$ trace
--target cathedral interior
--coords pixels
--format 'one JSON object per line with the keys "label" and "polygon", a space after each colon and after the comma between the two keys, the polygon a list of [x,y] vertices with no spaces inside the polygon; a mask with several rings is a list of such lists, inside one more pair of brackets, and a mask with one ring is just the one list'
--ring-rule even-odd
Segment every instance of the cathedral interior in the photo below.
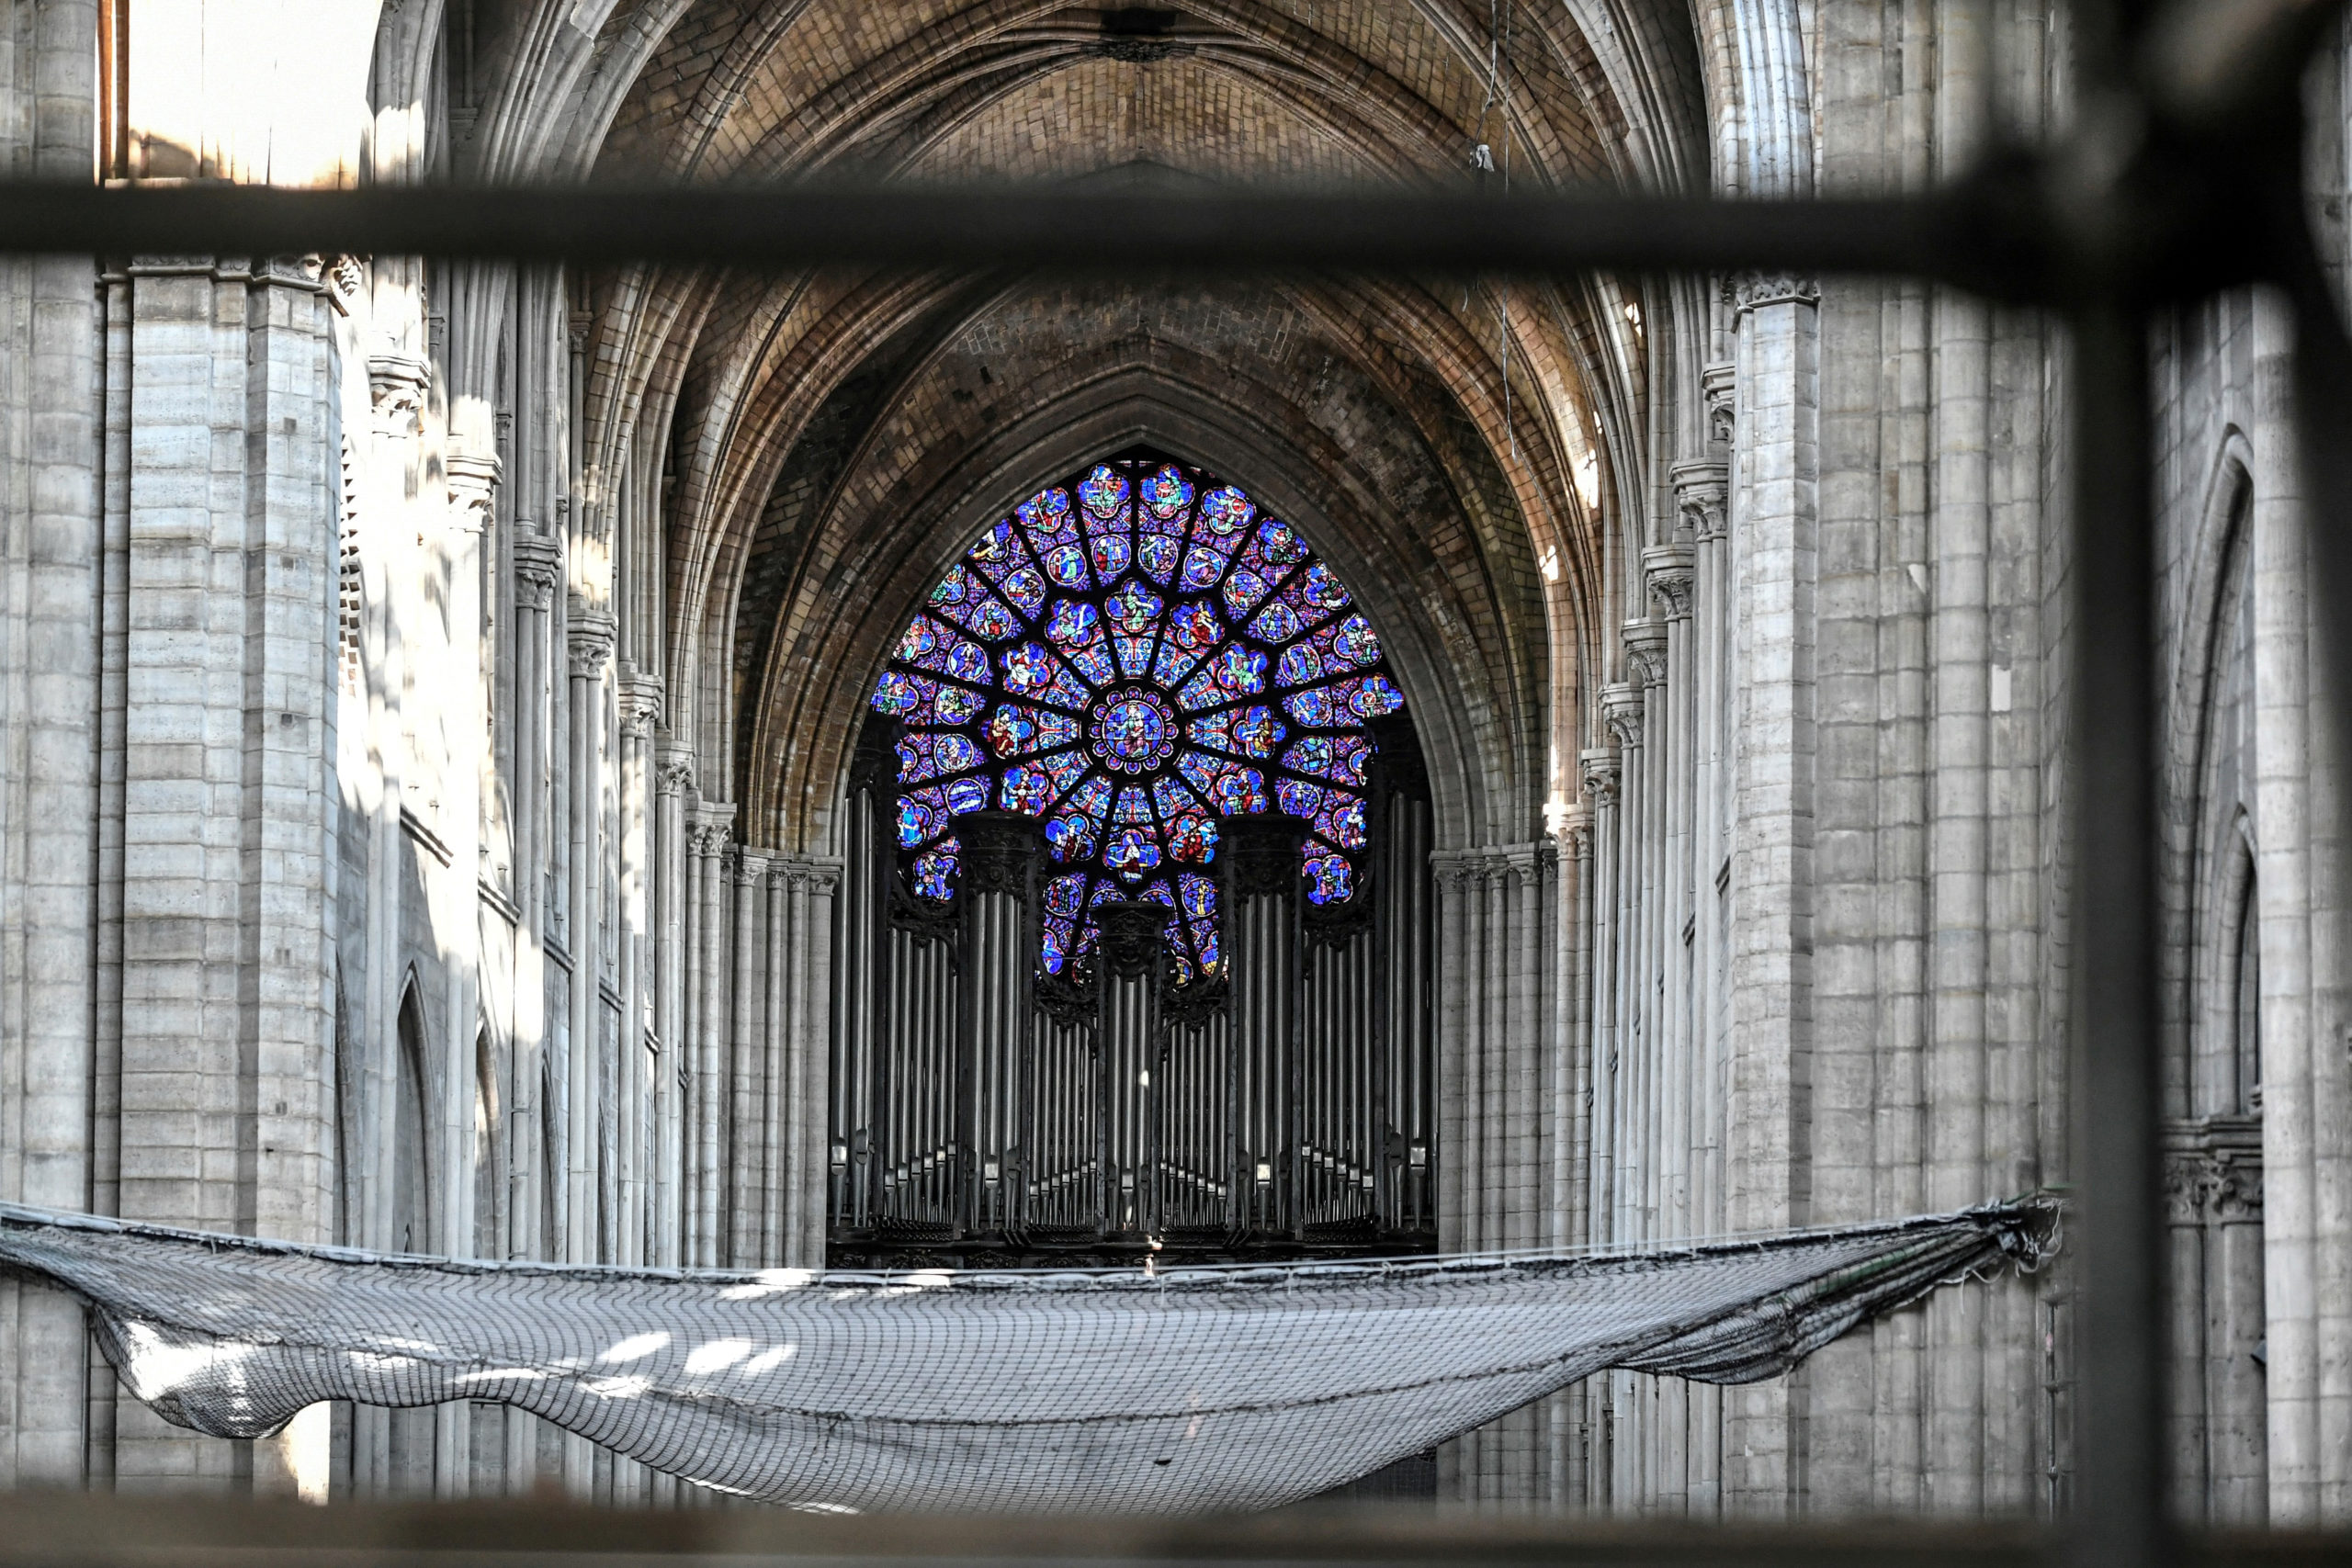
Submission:
{"label": "cathedral interior", "polygon": [[[0,1201],[376,1252],[694,1269],[1120,1269],[1638,1246],[1949,1213],[2075,1181],[2074,950],[2066,765],[2070,593],[2103,565],[2070,553],[2066,331],[2047,313],[1923,281],[1758,270],[1702,275],[1183,274],[143,254],[0,256]],[[2028,0],[13,0],[0,7],[0,173],[88,183],[1043,186],[1166,199],[1237,188],[1863,196],[1921,191],[2072,115],[2065,8]],[[2166,312],[2154,333],[2166,1391],[2163,1459],[2183,1518],[2233,1525],[2352,1523],[2352,926],[2289,389],[2290,309],[2250,286]],[[1601,1372],[1400,1466],[1393,1495],[1605,1516],[2055,1517],[2075,1482],[2075,1280],[2064,1259],[1932,1292],[1753,1384]],[[199,1436],[121,1391],[73,1300],[0,1280],[0,1483],[330,1498],[569,1495],[620,1506],[707,1501],[674,1478],[494,1402],[319,1405],[268,1438]],[[2332,276],[2348,261],[2352,33],[2331,33],[2307,81],[2309,196]]]}

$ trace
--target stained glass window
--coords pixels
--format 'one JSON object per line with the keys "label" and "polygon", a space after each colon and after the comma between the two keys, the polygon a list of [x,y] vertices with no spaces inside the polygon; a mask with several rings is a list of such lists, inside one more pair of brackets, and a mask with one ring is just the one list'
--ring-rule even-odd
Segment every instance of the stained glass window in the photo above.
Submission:
{"label": "stained glass window", "polygon": [[954,896],[960,848],[953,818],[992,807],[1041,818],[1052,864],[1043,900],[1042,962],[1057,973],[1094,946],[1096,905],[1114,899],[1156,900],[1173,910],[1168,931],[1181,979],[1219,968],[1216,818],[1280,809],[1311,824],[1301,855],[1311,902],[1344,902],[1360,884],[1372,746],[1364,723],[1402,707],[1375,635],[1341,584],[1295,532],[1238,489],[1182,465],[1129,458],[1107,463],[1024,502],[946,572],[905,632],[871,703],[901,721],[896,835],[918,895],[939,900]]}

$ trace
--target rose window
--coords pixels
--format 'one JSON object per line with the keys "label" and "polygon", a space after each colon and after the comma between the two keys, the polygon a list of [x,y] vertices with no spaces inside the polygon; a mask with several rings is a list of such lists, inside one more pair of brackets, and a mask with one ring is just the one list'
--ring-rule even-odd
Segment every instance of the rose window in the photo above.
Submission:
{"label": "rose window", "polygon": [[1042,963],[1056,973],[1095,945],[1094,907],[1109,899],[1147,899],[1166,905],[1180,978],[1217,970],[1216,818],[1282,810],[1310,824],[1301,855],[1311,902],[1344,902],[1360,884],[1372,744],[1364,724],[1403,706],[1374,632],[1339,581],[1288,524],[1266,514],[1242,491],[1182,465],[1131,460],[1102,464],[1078,480],[1041,491],[999,523],[941,581],[906,631],[871,701],[900,722],[897,837],[918,895],[952,898],[959,864],[955,817],[992,807],[1040,818],[1053,864],[1044,893]]}

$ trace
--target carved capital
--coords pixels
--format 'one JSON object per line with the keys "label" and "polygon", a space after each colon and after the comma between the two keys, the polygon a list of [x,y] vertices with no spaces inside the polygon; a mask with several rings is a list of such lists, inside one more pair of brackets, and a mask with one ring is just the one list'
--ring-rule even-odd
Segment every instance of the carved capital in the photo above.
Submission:
{"label": "carved capital", "polygon": [[842,874],[842,861],[831,857],[812,857],[778,854],[770,858],[771,875],[775,886],[805,890],[814,896],[830,895],[837,888]]}
{"label": "carved capital", "polygon": [[561,577],[563,548],[560,536],[523,533],[514,538],[510,547],[517,583],[518,600],[526,607],[544,614],[551,609],[554,591]]}
{"label": "carved capital", "polygon": [[1649,547],[1643,551],[1643,564],[1651,597],[1669,621],[1688,618],[1693,576],[1693,553],[1690,546],[1675,544]]}
{"label": "carved capital", "polygon": [[1716,363],[1705,367],[1701,374],[1705,410],[1706,438],[1710,446],[1719,454],[1727,456],[1736,433],[1735,398],[1736,367],[1731,363]]}
{"label": "carved capital", "polygon": [[616,626],[610,614],[582,607],[575,602],[569,617],[567,645],[570,675],[574,679],[593,682],[601,679],[615,648]]}
{"label": "carved capital", "polygon": [[493,455],[479,456],[454,453],[445,459],[445,479],[450,501],[452,527],[460,532],[481,536],[493,521],[495,496],[501,475],[501,461]]}
{"label": "carved capital", "polygon": [[1237,900],[1256,896],[1296,896],[1303,873],[1300,851],[1311,825],[1300,818],[1276,813],[1219,818],[1217,856],[1227,866],[1229,897]]}
{"label": "carved capital", "polygon": [[2224,1224],[2258,1223],[2264,1215],[2263,1170],[2257,1156],[2252,1158],[2222,1156],[2212,1163],[2206,1188],[2206,1201],[2213,1219]]}
{"label": "carved capital", "polygon": [[[1728,464],[1720,460],[1675,464],[1670,472],[1679,526],[1697,542],[1720,538],[1725,530],[1728,495]],[[1728,440],[1730,413],[1727,406],[1722,411],[1725,444]]]}
{"label": "carved capital", "polygon": [[648,737],[664,710],[664,685],[660,677],[641,671],[624,660],[619,671],[619,695],[620,721],[624,733],[634,739],[642,739]]}
{"label": "carved capital", "polygon": [[1662,686],[1668,679],[1668,626],[1664,621],[1647,617],[1625,622],[1623,633],[1628,672],[1643,687]]}
{"label": "carved capital", "polygon": [[1599,804],[1606,804],[1616,799],[1622,771],[1619,751],[1613,747],[1604,746],[1583,749],[1579,754],[1582,788]]}
{"label": "carved capital", "polygon": [[1818,305],[1820,293],[1817,280],[1807,275],[1768,269],[1751,269],[1734,274],[1724,280],[1724,300],[1739,314],[1768,307],[1787,304]]}
{"label": "carved capital", "polygon": [[1026,901],[1030,896],[1036,869],[1045,849],[1037,819],[1017,812],[989,810],[967,814],[956,819],[956,834],[961,845],[960,887],[967,893],[1003,895]]}
{"label": "carved capital", "polygon": [[675,796],[691,792],[695,786],[695,776],[694,754],[690,747],[673,744],[662,747],[659,754],[656,771],[656,789],[658,794]]}
{"label": "carved capital", "polygon": [[413,434],[423,411],[431,376],[431,363],[420,357],[395,353],[371,355],[368,366],[372,408],[381,429],[392,434]]}
{"label": "carved capital", "polygon": [[1578,807],[1573,809],[1563,818],[1556,835],[1564,852],[1576,860],[1581,862],[1589,860],[1592,852],[1593,824],[1589,807]]}
{"label": "carved capital", "polygon": [[1642,739],[1644,707],[1643,688],[1634,682],[1609,682],[1600,689],[1600,697],[1602,721],[1622,747],[1640,745]]}
{"label": "carved capital", "polygon": [[2201,1223],[2211,1179],[2210,1163],[2202,1155],[2177,1153],[2165,1156],[2162,1182],[2162,1198],[2167,1224],[2190,1227]]}
{"label": "carved capital", "polygon": [[1172,911],[1158,902],[1115,900],[1095,906],[1102,961],[1112,974],[1130,979],[1154,972],[1166,951],[1165,931]]}

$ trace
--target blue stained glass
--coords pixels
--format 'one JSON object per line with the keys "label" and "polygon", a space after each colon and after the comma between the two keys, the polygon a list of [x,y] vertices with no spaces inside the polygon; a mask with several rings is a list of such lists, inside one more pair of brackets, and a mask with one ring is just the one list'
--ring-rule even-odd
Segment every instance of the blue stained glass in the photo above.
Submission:
{"label": "blue stained glass", "polygon": [[1114,591],[1104,603],[1104,613],[1114,626],[1129,635],[1142,635],[1155,628],[1164,607],[1164,601],[1140,582],[1131,579]]}
{"label": "blue stained glass", "polygon": [[896,830],[919,896],[952,898],[959,858],[953,817],[993,805],[1041,818],[1054,861],[1068,869],[1049,881],[1040,919],[1040,961],[1057,972],[1095,948],[1094,908],[1107,898],[1150,897],[1180,912],[1167,932],[1175,974],[1216,971],[1221,953],[1214,863],[1221,818],[1283,808],[1306,816],[1315,833],[1301,855],[1312,899],[1324,904],[1352,895],[1366,829],[1362,787],[1373,751],[1363,722],[1397,710],[1403,698],[1381,667],[1381,643],[1337,579],[1287,524],[1261,513],[1244,492],[1176,464],[1108,462],[1026,500],[940,578],[871,695],[874,706],[902,724]]}
{"label": "blue stained glass", "polygon": [[923,844],[945,829],[950,818],[943,791],[934,788],[899,796],[897,816],[897,831],[900,846],[910,849]]}
{"label": "blue stained glass", "polygon": [[1160,863],[1161,852],[1155,833],[1145,827],[1126,827],[1114,833],[1102,852],[1105,866],[1124,876],[1135,877]]}
{"label": "blue stained glass", "polygon": [[960,601],[944,607],[943,613],[983,640],[1001,640],[1012,635],[1020,629],[1021,623],[1012,611],[995,596],[975,584]]}
{"label": "blue stained glass", "polygon": [[1045,911],[1049,915],[1066,918],[1077,915],[1082,908],[1086,877],[1082,874],[1060,876],[1050,881],[1045,888],[1042,901]]}
{"label": "blue stained glass", "polygon": [[1321,806],[1324,792],[1320,786],[1301,781],[1284,778],[1277,781],[1276,799],[1281,810],[1287,815],[1311,819]]}
{"label": "blue stained glass", "polygon": [[1125,511],[1129,491],[1128,480],[1115,469],[1105,464],[1095,468],[1080,485],[1080,501],[1089,512],[1098,516],[1111,516]]}
{"label": "blue stained glass", "polygon": [[1183,513],[1194,494],[1195,487],[1178,468],[1171,465],[1163,467],[1143,482],[1141,498],[1153,515],[1162,520],[1175,519]]}
{"label": "blue stained glass", "polygon": [[1099,686],[1115,679],[1116,672],[1103,636],[1100,613],[1092,604],[1057,600],[1046,628],[1047,637],[1061,649],[1086,677]]}
{"label": "blue stained glass", "polygon": [[953,732],[910,734],[899,740],[895,748],[900,760],[899,776],[900,783],[918,783],[949,773],[964,772],[980,763],[979,748],[966,736]]}
{"label": "blue stained glass", "polygon": [[1253,694],[1263,690],[1268,661],[1265,655],[1238,643],[1229,643],[1215,656],[1210,668],[1218,686],[1227,694],[1235,695]]}
{"label": "blue stained glass", "polygon": [[1038,697],[1074,710],[1082,708],[1087,701],[1086,690],[1072,673],[1042,645],[1031,641],[1003,654],[1004,685],[1017,694]]}
{"label": "blue stained glass", "polygon": [[1363,799],[1335,788],[1326,791],[1323,806],[1311,818],[1318,834],[1345,851],[1360,849],[1368,841]]}
{"label": "blue stained glass", "polygon": [[1295,772],[1344,783],[1362,784],[1366,781],[1372,752],[1370,743],[1361,736],[1351,734],[1336,736],[1317,736],[1301,739],[1283,754],[1282,765]]}
{"label": "blue stained glass", "polygon": [[1139,536],[1137,547],[1137,560],[1142,569],[1159,583],[1166,584],[1174,571],[1182,551],[1182,541],[1171,535],[1146,533]]}
{"label": "blue stained glass", "polygon": [[1238,534],[1255,513],[1255,507],[1243,492],[1229,485],[1212,490],[1202,497],[1198,516],[1199,524],[1216,536],[1229,536]]}
{"label": "blue stained glass", "polygon": [[918,857],[912,868],[912,881],[917,894],[927,898],[944,901],[951,897],[954,891],[952,879],[957,869],[959,857],[950,851],[956,841],[951,840],[938,849]]}
{"label": "blue stained glass", "polygon": [[1279,602],[1269,606],[1251,622],[1249,629],[1250,634],[1264,641],[1279,644],[1296,635],[1301,628],[1297,614],[1286,604]]}
{"label": "blue stained glass", "polygon": [[1308,895],[1309,901],[1319,906],[1345,900],[1352,893],[1353,878],[1351,863],[1342,856],[1311,841],[1304,867],[1309,883]]}
{"label": "blue stained glass", "polygon": [[1214,586],[1230,560],[1230,552],[1207,543],[1195,543],[1185,557],[1181,586],[1187,590],[1198,591]]}
{"label": "blue stained glass", "polygon": [[1303,620],[1319,619],[1322,614],[1346,606],[1351,601],[1336,576],[1322,563],[1317,560],[1290,580],[1284,586],[1283,600],[1299,612]]}
{"label": "blue stained glass", "polygon": [[1213,819],[1196,811],[1170,818],[1165,827],[1170,854],[1175,861],[1204,864],[1213,858],[1218,834]]}

